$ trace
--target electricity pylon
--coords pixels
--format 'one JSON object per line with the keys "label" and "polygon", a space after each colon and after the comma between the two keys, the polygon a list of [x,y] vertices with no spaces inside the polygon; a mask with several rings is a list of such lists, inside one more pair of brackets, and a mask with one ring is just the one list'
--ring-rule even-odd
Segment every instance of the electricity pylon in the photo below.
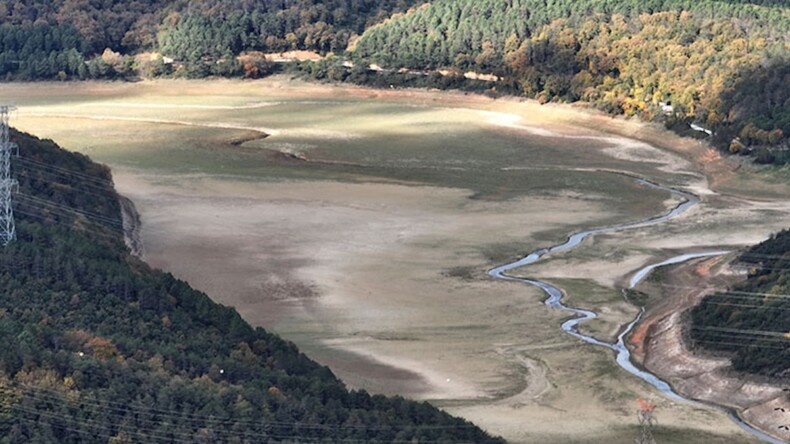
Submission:
{"label": "electricity pylon", "polygon": [[640,427],[640,434],[635,440],[635,444],[657,444],[652,433],[653,426],[658,422],[652,414],[656,406],[642,399],[638,399],[640,407],[637,413]]}
{"label": "electricity pylon", "polygon": [[4,246],[16,239],[16,235],[12,204],[12,193],[18,182],[11,178],[11,155],[17,151],[17,145],[9,141],[9,112],[15,108],[8,105],[0,105],[0,243]]}

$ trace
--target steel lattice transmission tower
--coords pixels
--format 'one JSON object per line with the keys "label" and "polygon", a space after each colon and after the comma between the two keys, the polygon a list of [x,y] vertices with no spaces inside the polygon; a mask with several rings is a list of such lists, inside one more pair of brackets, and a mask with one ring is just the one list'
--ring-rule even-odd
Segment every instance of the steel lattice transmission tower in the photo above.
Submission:
{"label": "steel lattice transmission tower", "polygon": [[635,439],[635,444],[657,444],[652,433],[653,428],[657,421],[653,414],[655,407],[656,406],[642,399],[638,399],[640,408],[637,412],[640,429],[639,437]]}
{"label": "steel lattice transmission tower", "polygon": [[17,152],[17,145],[9,141],[9,112],[15,108],[9,105],[0,105],[0,244],[6,245],[16,238],[16,234],[13,213],[11,196],[14,189],[17,185],[17,181],[11,178],[11,154]]}

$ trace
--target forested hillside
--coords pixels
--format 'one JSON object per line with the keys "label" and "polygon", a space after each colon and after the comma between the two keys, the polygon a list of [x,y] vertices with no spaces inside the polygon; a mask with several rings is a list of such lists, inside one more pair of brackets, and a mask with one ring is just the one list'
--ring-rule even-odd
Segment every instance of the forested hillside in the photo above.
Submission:
{"label": "forested hillside", "polygon": [[194,443],[239,442],[499,442],[469,423],[450,416],[425,403],[348,391],[329,371],[301,354],[294,345],[244,322],[235,310],[219,305],[171,275],[153,270],[127,253],[122,237],[120,208],[108,169],[92,163],[87,157],[62,151],[53,143],[15,132],[11,136],[20,146],[20,157],[14,160],[15,175],[20,180],[20,191],[14,197],[19,239],[0,250],[0,430],[0,442],[75,443],[189,442]]}
{"label": "forested hillside", "polygon": [[732,356],[733,365],[736,370],[782,378],[786,380],[790,379],[790,230],[785,230],[773,236],[768,240],[750,249],[741,255],[739,260],[752,267],[746,281],[730,290],[706,297],[699,305],[692,310],[689,331],[693,343],[706,349],[724,352]]}
{"label": "forested hillside", "polygon": [[[302,0],[287,1],[217,0],[169,0],[43,1],[0,1],[0,75],[7,80],[56,79],[235,76],[260,77],[274,70],[261,53],[300,49],[338,56],[301,67],[310,77],[370,84],[462,88],[531,97],[543,101],[588,102],[608,112],[662,122],[686,134],[692,124],[724,152],[753,154],[760,163],[790,163],[790,3],[779,0]],[[498,82],[466,81],[465,70],[497,75]],[[384,70],[368,71],[369,64],[379,64]]]}
{"label": "forested hillside", "polygon": [[[147,74],[170,74],[170,70],[161,66],[149,67],[146,60],[123,58],[145,51],[159,51],[183,64],[185,74],[193,77],[211,75],[242,75],[242,66],[233,57],[244,51],[282,51],[296,49],[343,52],[353,35],[361,34],[368,27],[383,20],[395,12],[401,12],[423,0],[297,0],[293,1],[211,0],[121,0],[89,1],[54,0],[0,0],[0,33],[16,37],[9,41],[0,40],[5,58],[0,58],[0,76],[21,80],[65,78],[123,78],[143,71]],[[61,57],[61,46],[76,49],[83,62],[89,62],[91,70],[80,70],[73,65],[74,53]],[[68,43],[59,43],[60,39],[55,33],[68,34]],[[215,69],[214,62],[221,58],[229,62]],[[29,35],[45,35],[27,42]],[[73,42],[71,33],[77,33],[80,38]]]}
{"label": "forested hillside", "polygon": [[748,152],[758,147],[761,162],[788,161],[787,151],[770,148],[784,146],[790,133],[790,12],[787,2],[772,1],[666,0],[588,0],[547,2],[543,0],[436,0],[426,7],[369,29],[357,43],[353,57],[394,68],[429,68],[450,67],[496,74],[504,78],[495,87],[542,100],[588,101],[611,113],[641,116],[646,119],[667,119],[672,123],[696,123],[715,132],[715,144],[728,151]]}

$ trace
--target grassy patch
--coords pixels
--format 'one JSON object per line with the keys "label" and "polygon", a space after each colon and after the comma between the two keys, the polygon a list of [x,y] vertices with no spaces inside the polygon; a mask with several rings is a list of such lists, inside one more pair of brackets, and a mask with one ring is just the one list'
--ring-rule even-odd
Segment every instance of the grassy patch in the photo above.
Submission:
{"label": "grassy patch", "polygon": [[738,169],[738,173],[733,175],[719,187],[722,192],[728,192],[751,197],[771,199],[785,199],[790,192],[790,165],[778,166],[761,166],[745,161]]}
{"label": "grassy patch", "polygon": [[571,305],[579,307],[591,307],[609,304],[614,304],[621,303],[623,299],[622,293],[617,289],[602,286],[591,280],[587,279],[578,279],[564,278],[562,279],[551,279],[552,283],[565,290],[566,293],[565,302]]}
{"label": "grassy patch", "polygon": [[448,269],[444,274],[449,277],[456,278],[467,281],[475,280],[480,277],[481,271],[479,267],[473,266],[459,266]]}
{"label": "grassy patch", "polygon": [[648,305],[650,299],[650,295],[644,292],[638,290],[630,289],[625,289],[625,296],[628,301],[635,305],[640,306],[644,306]]}

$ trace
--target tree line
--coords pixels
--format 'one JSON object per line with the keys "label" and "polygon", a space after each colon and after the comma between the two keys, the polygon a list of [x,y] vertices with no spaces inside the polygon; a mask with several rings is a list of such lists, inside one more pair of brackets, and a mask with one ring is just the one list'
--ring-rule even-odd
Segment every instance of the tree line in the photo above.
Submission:
{"label": "tree line", "polygon": [[[212,0],[109,0],[88,2],[67,0],[4,1],[0,2],[0,23],[25,27],[42,24],[70,24],[85,39],[86,55],[100,54],[106,49],[125,54],[155,50],[161,46],[159,35],[163,36],[166,45],[173,45],[174,57],[188,56],[193,50],[206,50],[201,56],[210,56],[218,48],[190,35],[193,31],[200,35],[213,32],[221,44],[220,55],[227,51],[236,54],[243,50],[258,50],[277,51],[289,49],[308,49],[322,51],[344,51],[351,36],[362,34],[365,29],[397,12],[402,12],[422,1],[418,0],[292,0],[286,1]],[[178,51],[181,46],[190,47],[185,54]]]}
{"label": "tree line", "polygon": [[[425,4],[420,0],[305,0],[260,2],[248,0],[139,0],[91,2],[57,1],[0,2],[0,75],[7,80],[118,78],[161,76],[208,77],[260,77],[277,70],[261,54],[296,49],[336,55],[317,64],[296,67],[314,78],[374,84],[476,89],[494,94],[516,94],[543,101],[588,102],[607,112],[663,122],[678,131],[687,132],[692,122],[713,133],[711,141],[724,152],[753,155],[758,162],[783,164],[790,161],[790,34],[790,8],[781,0],[435,0]],[[463,79],[462,73],[469,70],[497,75],[501,80],[488,84]],[[394,72],[401,68],[409,70],[448,70],[457,75],[412,76]],[[371,62],[392,70],[375,76],[365,69]],[[343,66],[347,58],[356,62],[354,67]]]}
{"label": "tree line", "polygon": [[[237,76],[258,77],[271,72],[271,67],[259,57],[245,64],[235,57],[246,52],[277,52],[291,50],[311,50],[323,53],[344,51],[353,37],[394,13],[404,11],[421,0],[307,0],[262,2],[246,0],[109,0],[97,2],[31,0],[27,1],[0,1],[0,22],[2,31],[0,63],[0,79],[11,80],[129,79],[144,76],[178,75],[193,78],[212,76]],[[165,59],[175,59],[175,64],[164,63]]]}
{"label": "tree line", "polygon": [[648,120],[666,121],[670,126],[680,127],[695,123],[717,134],[713,142],[724,151],[757,155],[758,160],[766,163],[790,161],[787,151],[790,121],[790,77],[787,72],[790,61],[790,10],[784,2],[655,0],[649,1],[580,0],[575,2],[534,0],[441,0],[367,30],[356,44],[353,55],[357,61],[372,61],[388,68],[452,68],[497,74],[502,80],[494,86],[497,90],[547,101],[585,101],[613,114],[637,115]]}

